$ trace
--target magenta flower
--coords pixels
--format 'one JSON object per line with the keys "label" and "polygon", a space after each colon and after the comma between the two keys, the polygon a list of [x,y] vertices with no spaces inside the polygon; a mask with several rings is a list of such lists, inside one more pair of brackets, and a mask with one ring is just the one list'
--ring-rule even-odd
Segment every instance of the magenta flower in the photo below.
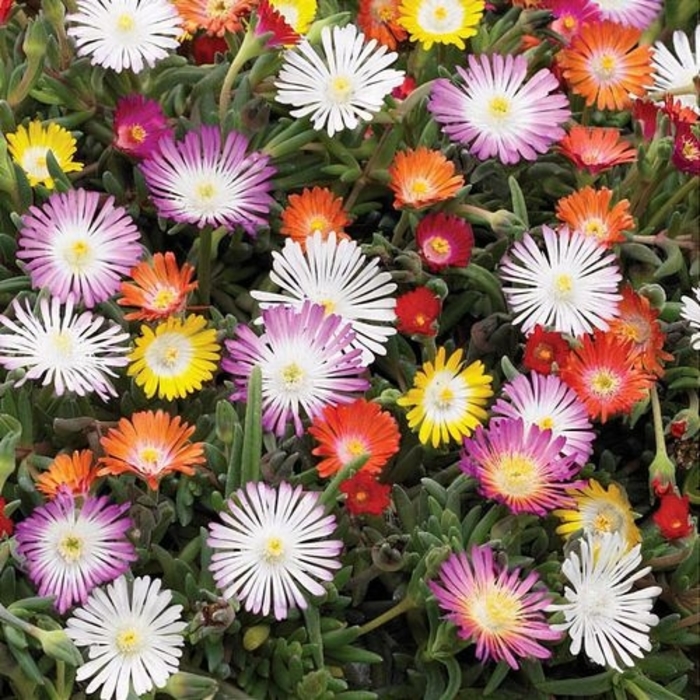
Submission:
{"label": "magenta flower", "polygon": [[581,28],[586,22],[599,21],[601,17],[599,8],[589,0],[549,0],[548,6],[555,18],[551,25],[552,29],[568,42],[580,33]]}
{"label": "magenta flower", "polygon": [[495,561],[493,552],[488,545],[472,546],[469,553],[452,554],[441,566],[438,581],[429,581],[428,585],[436,597],[439,605],[447,613],[446,618],[456,625],[460,638],[475,641],[477,658],[481,661],[504,661],[513,669],[519,669],[519,658],[548,659],[553,653],[539,643],[543,641],[558,641],[562,635],[547,624],[542,611],[551,603],[552,598],[546,590],[533,590],[540,579],[535,571],[522,578],[520,569],[509,570]]}
{"label": "magenta flower", "polygon": [[167,120],[159,103],[140,94],[119,98],[114,116],[114,146],[119,150],[135,158],[142,159],[151,156],[162,136],[173,136],[173,129],[168,126]]}
{"label": "magenta flower", "polygon": [[52,194],[42,206],[32,206],[23,218],[18,241],[17,257],[24,261],[34,287],[47,289],[64,304],[71,293],[88,308],[106,300],[119,290],[120,282],[138,262],[142,254],[139,231],[126,210],[116,205],[112,196],[104,198],[98,193],[79,189]]}
{"label": "magenta flower", "polygon": [[226,226],[232,228],[238,225],[253,235],[257,228],[266,225],[270,207],[273,201],[270,191],[272,187],[271,178],[276,171],[269,163],[269,157],[259,152],[247,154],[248,138],[237,132],[230,132],[223,141],[218,127],[206,125],[186,134],[183,140],[177,141],[171,136],[162,138],[153,154],[142,163],[141,167],[159,216],[179,222],[194,224],[200,228],[207,226]]}
{"label": "magenta flower", "polygon": [[84,604],[93,588],[116,578],[127,570],[131,562],[137,559],[134,546],[126,537],[126,532],[132,525],[131,519],[124,515],[129,508],[129,503],[118,505],[110,504],[107,497],[85,496],[81,507],[70,492],[61,489],[54,500],[35,509],[29,517],[18,524],[16,530],[17,552],[25,558],[29,578],[37,585],[40,596],[56,596],[55,607],[61,614],[77,603]]}
{"label": "magenta flower", "polygon": [[523,56],[495,55],[468,56],[468,70],[455,67],[464,84],[456,85],[445,79],[437,79],[432,88],[429,110],[449,138],[468,147],[470,152],[482,161],[495,156],[504,164],[514,164],[522,159],[534,160],[565,135],[563,124],[571,116],[566,95],[554,92],[558,87],[558,81],[548,69],[542,69],[526,82],[528,62]]}

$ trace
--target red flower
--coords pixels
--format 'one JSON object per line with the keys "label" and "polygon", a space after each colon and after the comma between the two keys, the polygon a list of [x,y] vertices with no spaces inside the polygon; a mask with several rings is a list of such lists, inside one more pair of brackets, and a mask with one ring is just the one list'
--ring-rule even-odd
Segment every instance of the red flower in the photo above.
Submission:
{"label": "red flower", "polygon": [[419,334],[420,335],[435,336],[437,332],[437,320],[441,310],[441,303],[439,298],[426,287],[420,287],[398,297],[395,310],[397,318],[397,328],[400,333],[407,335]]}
{"label": "red flower", "polygon": [[415,89],[417,85],[415,79],[410,76],[405,76],[403,83],[399,86],[393,89],[391,95],[396,99],[402,100],[407,98],[410,93]]}
{"label": "red flower", "polygon": [[192,39],[191,50],[193,60],[196,65],[206,65],[215,63],[217,53],[224,54],[228,51],[228,46],[223,36],[214,36],[206,34],[199,34]]}
{"label": "red flower", "polygon": [[9,536],[13,534],[14,527],[14,523],[10,518],[5,515],[4,511],[6,503],[4,498],[0,497],[0,537]]}
{"label": "red flower", "polygon": [[474,235],[470,224],[459,217],[441,213],[429,213],[418,225],[415,234],[419,254],[424,263],[431,271],[438,272],[447,267],[466,267],[469,262],[474,244]]}
{"label": "red flower", "polygon": [[552,371],[552,367],[555,362],[560,369],[565,362],[569,351],[569,346],[565,339],[559,333],[546,331],[538,324],[527,338],[523,360],[524,365],[528,369],[548,376]]}
{"label": "red flower", "polygon": [[340,486],[340,491],[346,495],[346,506],[351,515],[360,515],[365,514],[380,515],[389,507],[391,486],[387,484],[380,484],[371,473],[361,470],[352,477],[344,481]]}
{"label": "red flower", "polygon": [[676,168],[682,172],[692,175],[696,175],[700,174],[700,139],[692,125],[686,122],[678,122],[677,124],[672,161]]}
{"label": "red flower", "polygon": [[682,497],[670,490],[660,494],[660,505],[657,511],[652,516],[655,523],[664,537],[668,539],[676,539],[685,537],[689,535],[693,532],[693,524],[690,518],[689,511],[689,498],[687,495]]}

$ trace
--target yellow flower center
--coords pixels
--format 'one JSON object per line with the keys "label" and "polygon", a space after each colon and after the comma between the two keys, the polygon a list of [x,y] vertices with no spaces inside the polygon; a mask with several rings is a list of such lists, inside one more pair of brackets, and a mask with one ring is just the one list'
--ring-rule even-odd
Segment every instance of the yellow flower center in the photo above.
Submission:
{"label": "yellow flower center", "polygon": [[312,234],[319,231],[323,231],[328,227],[328,222],[326,218],[320,215],[316,215],[309,220],[308,225],[309,230],[311,235]]}
{"label": "yellow flower center", "polygon": [[220,18],[225,16],[227,12],[227,3],[223,0],[209,0],[206,7],[206,13],[209,18]]}
{"label": "yellow flower center", "polygon": [[554,289],[555,295],[558,300],[566,300],[570,299],[573,288],[573,280],[570,274],[563,273],[556,276],[554,280]]}
{"label": "yellow flower center", "polygon": [[139,456],[141,461],[152,464],[157,462],[161,453],[155,448],[150,446],[148,447],[144,447],[140,452]]}
{"label": "yellow flower center", "polygon": [[354,493],[353,497],[356,502],[363,503],[368,500],[368,493],[363,490],[359,490]]}
{"label": "yellow flower center", "polygon": [[541,419],[537,422],[538,427],[544,430],[551,430],[554,426],[554,420],[550,416],[546,416]]}
{"label": "yellow flower center", "polygon": [[497,476],[501,491],[510,496],[522,496],[531,493],[539,481],[538,475],[538,471],[531,457],[516,453],[504,456],[500,463]]}
{"label": "yellow flower center", "polygon": [[173,368],[176,364],[178,360],[180,352],[178,348],[173,346],[171,346],[164,349],[162,353],[161,360],[163,365],[169,368]]}
{"label": "yellow flower center", "polygon": [[274,536],[269,538],[265,543],[263,551],[263,559],[269,563],[274,562],[280,559],[284,556],[284,546],[281,538]]}
{"label": "yellow flower center", "polygon": [[411,194],[415,197],[420,197],[426,195],[430,190],[430,184],[424,179],[417,179],[412,182],[410,186],[410,190]]}
{"label": "yellow flower center", "polygon": [[608,230],[606,223],[598,218],[593,218],[586,221],[583,228],[586,235],[590,236],[594,236],[599,239],[603,239],[607,236]]}
{"label": "yellow flower center", "polygon": [[333,314],[336,308],[336,302],[330,299],[326,299],[319,302],[324,308],[326,316]]}
{"label": "yellow flower center", "polygon": [[117,29],[122,32],[126,33],[132,31],[135,25],[135,22],[132,16],[126,13],[122,13],[117,19]]}
{"label": "yellow flower center", "polygon": [[300,386],[305,374],[302,368],[297,363],[291,363],[282,370],[282,379],[286,390],[295,390]]}
{"label": "yellow flower center", "polygon": [[492,117],[497,118],[502,118],[508,115],[510,111],[510,103],[508,99],[502,96],[495,96],[489,103],[489,112]]}
{"label": "yellow flower center", "polygon": [[422,327],[426,325],[427,323],[427,318],[424,314],[420,313],[417,313],[414,319],[414,322],[416,326]]}
{"label": "yellow flower center", "polygon": [[130,139],[134,142],[139,143],[143,143],[147,135],[146,131],[140,124],[135,124],[130,127],[128,131]]}
{"label": "yellow flower center", "polygon": [[444,410],[449,409],[455,397],[454,391],[448,386],[440,388],[436,398],[436,403],[439,408]]}
{"label": "yellow flower center", "polygon": [[439,255],[444,256],[449,255],[451,251],[451,247],[449,241],[443,237],[439,236],[435,236],[430,240],[428,244],[432,251]]}
{"label": "yellow flower center", "polygon": [[690,161],[694,161],[700,159],[700,150],[692,141],[688,140],[684,140],[682,147],[682,154],[685,159]]}
{"label": "yellow flower center", "polygon": [[608,370],[599,370],[594,376],[591,381],[591,388],[594,393],[600,396],[608,397],[616,393],[619,387],[620,382],[618,377]]}
{"label": "yellow flower center", "polygon": [[575,29],[577,25],[577,19],[571,15],[566,15],[560,20],[564,28],[570,31]]}
{"label": "yellow flower center", "polygon": [[482,630],[486,630],[495,636],[511,628],[516,624],[520,616],[522,606],[518,598],[511,593],[497,588],[492,588],[473,601],[470,610],[472,617]]}
{"label": "yellow flower center", "polygon": [[594,71],[599,80],[604,81],[610,80],[615,76],[617,62],[616,57],[610,54],[604,54],[597,59],[594,67]]}
{"label": "yellow flower center", "polygon": [[336,76],[331,82],[329,91],[331,99],[335,102],[343,104],[347,103],[352,96],[353,92],[353,85],[351,80],[344,76]]}
{"label": "yellow flower center", "polygon": [[117,634],[115,641],[115,645],[120,653],[123,655],[132,655],[136,653],[141,649],[143,641],[141,636],[137,630],[133,628],[128,628]]}
{"label": "yellow flower center", "polygon": [[200,183],[196,188],[197,196],[202,200],[206,201],[212,199],[216,193],[216,189],[212,183],[208,182],[204,183]]}
{"label": "yellow flower center", "polygon": [[66,534],[61,540],[58,545],[58,553],[65,562],[70,563],[76,562],[81,558],[83,550],[83,539],[73,534]]}
{"label": "yellow flower center", "polygon": [[88,241],[82,239],[71,243],[64,252],[64,259],[73,274],[81,274],[90,262],[91,258],[91,248]]}
{"label": "yellow flower center", "polygon": [[350,438],[343,441],[338,445],[337,450],[338,457],[341,462],[345,464],[362,455],[368,454],[370,452],[364,442],[357,438]]}
{"label": "yellow flower center", "polygon": [[73,352],[73,341],[70,335],[65,332],[57,332],[51,338],[53,350],[56,354],[63,358],[71,357]]}
{"label": "yellow flower center", "polygon": [[160,289],[154,294],[150,305],[155,309],[162,311],[170,307],[178,297],[178,294],[171,288],[164,287]]}
{"label": "yellow flower center", "polygon": [[649,324],[643,318],[627,318],[622,324],[619,329],[620,333],[623,337],[632,341],[636,344],[643,344],[647,342],[651,335],[651,329]]}
{"label": "yellow flower center", "polygon": [[438,22],[442,22],[446,19],[448,15],[448,11],[444,6],[438,5],[433,12],[434,19]]}

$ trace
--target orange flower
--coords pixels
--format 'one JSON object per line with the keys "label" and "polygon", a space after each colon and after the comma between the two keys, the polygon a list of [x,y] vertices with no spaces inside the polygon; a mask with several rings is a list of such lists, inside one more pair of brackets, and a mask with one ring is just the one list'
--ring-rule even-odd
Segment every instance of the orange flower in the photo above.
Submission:
{"label": "orange flower", "polygon": [[350,237],[342,231],[349,222],[349,218],[343,208],[343,203],[341,198],[335,196],[329,189],[315,186],[312,190],[304,189],[302,194],[293,194],[288,197],[289,203],[282,214],[282,225],[280,230],[282,234],[289,236],[304,248],[306,238],[320,231],[324,241],[328,236],[333,230],[339,239]]}
{"label": "orange flower", "polygon": [[627,198],[610,207],[613,192],[606,188],[598,190],[588,186],[572,194],[559,200],[556,206],[556,217],[569,226],[572,231],[578,231],[584,235],[594,237],[606,247],[610,247],[614,244],[626,240],[621,231],[633,229],[635,225],[634,220],[630,214],[630,205]]}
{"label": "orange flower", "polygon": [[630,93],[637,96],[643,96],[652,84],[652,49],[648,46],[637,46],[642,32],[634,27],[623,26],[610,21],[585,23],[577,36],[573,37],[569,46],[558,54],[558,61],[565,78],[569,83],[573,92],[584,97],[588,106],[596,105],[599,109],[622,110],[631,107]]}
{"label": "orange flower", "polygon": [[106,456],[101,459],[98,475],[118,475],[126,472],[135,474],[146,481],[151,489],[156,490],[161,477],[175,471],[190,475],[194,474],[194,466],[205,463],[203,443],[190,443],[188,440],[196,428],[181,421],[180,417],[171,418],[166,412],[159,410],[157,412],[145,411],[133,414],[131,419],[121,418],[117,428],[110,429],[107,435],[100,440]]}
{"label": "orange flower", "polygon": [[75,496],[87,494],[98,476],[98,472],[93,466],[93,453],[90,449],[81,451],[75,451],[70,455],[65,453],[57,455],[46,471],[39,476],[36,481],[36,486],[39,491],[51,499],[55,498],[60,488],[68,489]]}
{"label": "orange flower", "polygon": [[308,431],[320,445],[313,450],[313,454],[324,458],[316,467],[321,478],[331,476],[352,460],[364,454],[370,455],[361,471],[378,474],[390,458],[398,451],[400,435],[396,422],[390,414],[381,410],[378,404],[359,399],[349,404],[327,406],[320,415],[315,418]]}
{"label": "orange flower", "polygon": [[368,39],[374,39],[394,51],[397,47],[398,43],[406,40],[408,32],[398,23],[399,11],[399,0],[360,0],[357,18],[357,24]]}
{"label": "orange flower", "polygon": [[636,148],[620,138],[619,130],[615,128],[597,127],[585,127],[577,125],[559,142],[559,151],[579,168],[587,169],[591,174],[596,174],[619,164],[634,162],[637,157]]}
{"label": "orange flower", "polygon": [[464,184],[462,175],[455,175],[455,166],[441,152],[422,146],[417,149],[398,152],[389,170],[391,179],[390,186],[395,195],[394,207],[409,206],[413,208],[422,208],[453,197]]}
{"label": "orange flower", "polygon": [[124,319],[153,321],[164,319],[185,309],[186,298],[188,293],[197,287],[197,283],[191,281],[194,271],[194,267],[186,263],[179,269],[173,252],[166,252],[165,255],[156,252],[151,262],[141,262],[130,272],[135,284],[128,282],[121,282],[122,298],[118,299],[118,305],[136,307],[141,310],[126,314]]}
{"label": "orange flower", "polygon": [[252,8],[258,3],[254,0],[223,0],[216,2],[197,0],[173,0],[173,4],[183,20],[184,28],[187,33],[194,34],[201,29],[210,35],[223,36],[227,30],[232,33],[239,32],[242,28],[241,20],[249,15]]}

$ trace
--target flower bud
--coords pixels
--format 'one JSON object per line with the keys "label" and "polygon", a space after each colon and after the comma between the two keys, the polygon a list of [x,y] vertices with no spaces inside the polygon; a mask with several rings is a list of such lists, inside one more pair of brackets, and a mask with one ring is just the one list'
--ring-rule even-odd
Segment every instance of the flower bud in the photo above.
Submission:
{"label": "flower bud", "polygon": [[514,237],[522,233],[526,230],[526,226],[516,215],[509,211],[504,209],[500,209],[493,213],[490,219],[490,225],[493,232],[497,234],[510,237]]}
{"label": "flower bud", "polygon": [[74,644],[63,629],[49,630],[44,630],[35,626],[33,635],[40,643],[45,654],[50,657],[69,664],[75,666],[81,665],[83,661],[82,656]]}
{"label": "flower bud", "polygon": [[218,682],[213,678],[207,677],[185,672],[178,672],[170,676],[163,690],[168,695],[179,700],[198,700],[212,697],[218,689]]}
{"label": "flower bud", "polygon": [[265,624],[260,624],[247,628],[243,637],[243,646],[246,651],[253,651],[259,648],[266,642],[270,635],[270,626]]}

